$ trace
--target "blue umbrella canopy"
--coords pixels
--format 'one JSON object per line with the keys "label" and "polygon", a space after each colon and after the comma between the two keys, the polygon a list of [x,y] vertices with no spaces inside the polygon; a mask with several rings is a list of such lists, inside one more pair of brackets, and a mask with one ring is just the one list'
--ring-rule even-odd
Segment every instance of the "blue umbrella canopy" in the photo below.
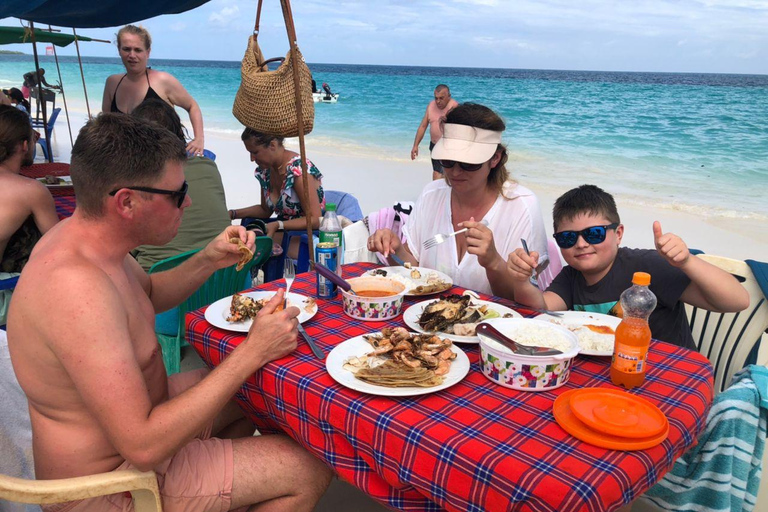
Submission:
{"label": "blue umbrella canopy", "polygon": [[1,0],[0,5],[0,18],[13,17],[38,23],[77,28],[91,28],[112,27],[147,19],[164,14],[175,14],[196,8],[210,0],[33,0]]}

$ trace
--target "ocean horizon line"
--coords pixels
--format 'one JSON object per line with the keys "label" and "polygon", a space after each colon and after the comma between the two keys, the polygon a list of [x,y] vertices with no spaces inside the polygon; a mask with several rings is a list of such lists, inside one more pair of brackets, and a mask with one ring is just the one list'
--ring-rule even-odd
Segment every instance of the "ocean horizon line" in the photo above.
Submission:
{"label": "ocean horizon line", "polygon": [[[532,68],[473,66],[444,66],[401,64],[380,64],[333,62],[307,62],[307,66],[350,66],[376,68],[398,68],[431,69],[436,71],[463,70],[489,70],[531,72],[593,73],[598,74],[637,74],[670,75],[723,76],[768,78],[768,72],[762,73],[717,72],[709,71],[669,71],[647,70],[616,70],[582,69]],[[201,59],[188,59],[161,57],[155,57],[150,60],[176,63],[189,62],[222,63],[240,65],[241,60]],[[120,57],[116,57],[80,55],[82,59],[102,59],[111,63],[120,63]],[[0,56],[17,56],[35,57],[30,53],[20,52],[0,54]],[[76,61],[77,57],[73,55],[59,55],[58,59],[72,59]],[[55,60],[52,55],[39,55],[40,60]]]}

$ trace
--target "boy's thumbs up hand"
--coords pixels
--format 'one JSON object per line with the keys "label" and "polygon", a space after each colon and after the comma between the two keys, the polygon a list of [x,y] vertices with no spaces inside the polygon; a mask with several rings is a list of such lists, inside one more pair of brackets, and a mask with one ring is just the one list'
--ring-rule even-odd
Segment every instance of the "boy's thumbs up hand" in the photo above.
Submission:
{"label": "boy's thumbs up hand", "polygon": [[671,233],[664,234],[659,221],[655,221],[653,225],[654,239],[656,250],[672,265],[676,267],[683,267],[689,259],[690,253],[686,244],[679,236]]}

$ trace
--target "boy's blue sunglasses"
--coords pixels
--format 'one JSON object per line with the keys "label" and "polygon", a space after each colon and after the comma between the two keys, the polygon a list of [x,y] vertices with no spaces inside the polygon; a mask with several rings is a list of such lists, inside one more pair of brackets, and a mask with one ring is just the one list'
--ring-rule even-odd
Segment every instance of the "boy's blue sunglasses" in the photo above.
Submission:
{"label": "boy's blue sunglasses", "polygon": [[580,235],[588,244],[595,245],[604,242],[606,238],[606,231],[609,229],[615,229],[619,226],[618,222],[603,226],[595,226],[586,228],[580,231],[561,231],[553,235],[558,246],[564,249],[573,247],[577,242]]}

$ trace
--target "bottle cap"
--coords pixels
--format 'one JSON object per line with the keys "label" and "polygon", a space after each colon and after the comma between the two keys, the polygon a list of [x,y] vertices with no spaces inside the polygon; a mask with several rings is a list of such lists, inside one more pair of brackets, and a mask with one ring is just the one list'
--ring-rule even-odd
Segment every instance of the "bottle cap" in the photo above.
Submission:
{"label": "bottle cap", "polygon": [[328,211],[336,211],[336,204],[334,203],[326,203],[325,210]]}
{"label": "bottle cap", "polygon": [[635,272],[633,276],[632,283],[635,285],[647,286],[650,285],[651,277],[649,273],[643,272]]}

